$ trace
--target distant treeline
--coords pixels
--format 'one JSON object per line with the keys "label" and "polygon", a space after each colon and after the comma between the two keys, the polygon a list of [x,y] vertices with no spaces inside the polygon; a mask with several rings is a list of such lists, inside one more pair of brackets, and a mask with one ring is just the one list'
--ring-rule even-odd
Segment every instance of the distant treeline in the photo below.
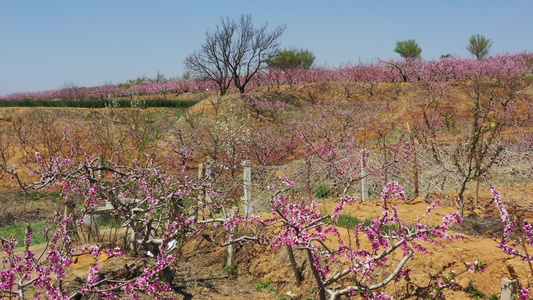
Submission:
{"label": "distant treeline", "polygon": [[[445,58],[427,61],[419,59],[394,59],[344,64],[336,68],[314,67],[310,69],[298,68],[268,68],[257,73],[249,82],[248,87],[279,87],[283,85],[335,82],[364,82],[372,84],[382,82],[431,82],[468,79],[478,77],[484,77],[489,79],[506,80],[533,73],[533,53],[525,52],[523,53],[498,55],[479,60],[452,58]],[[0,100],[16,101],[30,99],[34,101],[38,99],[47,101],[68,100],[91,101],[97,103],[110,99],[133,99],[141,97],[152,98],[152,97],[173,98],[185,93],[195,93],[219,90],[218,85],[213,81],[202,79],[175,79],[171,80],[139,78],[126,84],[112,85],[88,88],[84,87],[72,87],[55,90],[25,93],[16,93],[4,96],[0,96]],[[228,84],[233,87],[234,78],[227,77]]]}
{"label": "distant treeline", "polygon": [[136,107],[140,108],[157,107],[184,108],[188,108],[200,102],[196,100],[169,100],[165,99],[143,100],[85,100],[81,101],[77,100],[39,100],[24,99],[22,100],[0,100],[0,107],[63,107],[86,108],[121,108]]}

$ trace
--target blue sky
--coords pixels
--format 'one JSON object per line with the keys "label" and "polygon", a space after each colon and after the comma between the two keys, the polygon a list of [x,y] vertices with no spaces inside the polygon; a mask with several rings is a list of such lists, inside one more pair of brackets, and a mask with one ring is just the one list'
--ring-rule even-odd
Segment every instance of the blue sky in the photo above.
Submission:
{"label": "blue sky", "polygon": [[126,0],[34,0],[0,0],[0,95],[58,89],[67,86],[96,86],[108,83],[117,84],[140,76],[155,77],[158,71],[168,77],[180,76],[185,72],[183,62],[186,56],[198,49],[205,40],[205,32],[219,24],[222,17],[237,19],[244,13],[250,13],[257,27],[267,22],[270,29],[285,23],[287,27],[280,41],[282,48],[309,48],[316,56],[318,65],[334,67],[344,63],[400,57],[393,50],[397,40],[415,39],[422,49],[422,57],[427,60],[437,59],[440,55],[450,53],[463,58],[471,57],[465,48],[471,34],[482,34],[494,42],[491,54],[533,51],[533,0],[494,1],[490,0],[428,0],[352,1],[230,0],[148,1]]}

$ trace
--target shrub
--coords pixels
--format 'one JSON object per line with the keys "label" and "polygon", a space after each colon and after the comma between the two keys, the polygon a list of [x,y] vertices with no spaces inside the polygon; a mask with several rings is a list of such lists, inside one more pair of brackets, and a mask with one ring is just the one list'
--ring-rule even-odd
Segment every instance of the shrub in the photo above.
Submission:
{"label": "shrub", "polygon": [[321,184],[315,188],[314,191],[315,196],[320,199],[325,198],[329,196],[331,192],[330,190],[330,186],[327,184]]}

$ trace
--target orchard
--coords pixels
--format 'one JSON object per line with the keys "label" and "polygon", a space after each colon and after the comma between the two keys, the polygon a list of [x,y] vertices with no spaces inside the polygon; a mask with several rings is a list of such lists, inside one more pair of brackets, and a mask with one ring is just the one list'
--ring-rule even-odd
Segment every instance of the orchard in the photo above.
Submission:
{"label": "orchard", "polygon": [[[213,82],[196,79],[139,81],[124,85],[7,95],[1,101],[38,100],[52,101],[127,100],[133,104],[128,108],[109,107],[98,109],[41,108],[2,108],[0,139],[0,167],[5,194],[17,192],[24,206],[43,200],[27,200],[32,195],[52,195],[47,209],[38,215],[46,220],[49,227],[41,231],[44,240],[35,244],[36,229],[27,212],[19,211],[27,225],[21,237],[1,233],[0,296],[6,299],[81,299],[91,297],[106,299],[184,299],[184,289],[193,296],[196,290],[180,269],[198,249],[210,249],[205,256],[223,252],[223,265],[218,271],[237,284],[247,268],[247,277],[253,275],[253,258],[287,257],[286,265],[264,267],[291,270],[279,288],[264,296],[288,299],[343,299],[347,298],[382,299],[413,297],[436,299],[459,297],[500,295],[502,278],[516,279],[516,297],[528,299],[532,274],[533,229],[528,221],[533,201],[530,194],[532,151],[532,54],[518,53],[475,60],[446,58],[434,61],[412,60],[381,60],[370,63],[349,64],[333,69],[320,68],[268,69],[253,75],[244,93],[232,85],[222,97]],[[432,258],[455,249],[473,247],[480,239],[493,240],[492,257],[461,252],[456,261],[443,266]],[[199,103],[189,109],[143,108],[135,104],[157,98],[174,101],[195,100]],[[82,277],[68,277],[81,254],[93,258]],[[476,288],[476,277],[489,273],[494,278],[486,289]],[[486,219],[501,230],[488,233],[476,231]],[[106,260],[124,260],[120,268],[104,268]],[[259,290],[270,287],[265,278],[255,278]],[[2,206],[7,224],[10,208]],[[214,292],[205,297],[224,298]],[[369,214],[355,217],[364,210]]]}

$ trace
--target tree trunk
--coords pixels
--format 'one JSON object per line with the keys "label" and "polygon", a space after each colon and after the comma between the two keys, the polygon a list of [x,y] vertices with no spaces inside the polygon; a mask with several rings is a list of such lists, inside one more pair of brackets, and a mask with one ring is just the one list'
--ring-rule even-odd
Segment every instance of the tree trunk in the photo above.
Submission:
{"label": "tree trunk", "polygon": [[458,199],[460,207],[460,215],[462,219],[464,216],[464,209],[465,205],[464,200],[464,193],[466,189],[466,182],[463,182],[461,189],[458,195]]}
{"label": "tree trunk", "polygon": [[[230,275],[235,274],[236,266],[236,247],[234,244],[230,244],[228,247],[226,267],[228,270]],[[230,230],[231,234],[237,234],[237,232],[238,228],[234,227],[230,228]]]}
{"label": "tree trunk", "polygon": [[290,245],[286,246],[286,247],[291,264],[292,267],[295,274],[295,276],[296,282],[298,286],[301,284],[302,280],[302,276],[299,269],[298,265],[296,262],[292,248]]}
{"label": "tree trunk", "polygon": [[325,289],[324,289],[322,280],[318,271],[316,268],[314,258],[310,249],[307,249],[308,258],[309,260],[311,269],[316,281],[318,289],[318,295],[320,300],[326,300],[326,294]]}
{"label": "tree trunk", "polygon": [[480,179],[476,180],[475,191],[474,199],[474,203],[473,210],[475,210],[478,206],[479,193]]}

